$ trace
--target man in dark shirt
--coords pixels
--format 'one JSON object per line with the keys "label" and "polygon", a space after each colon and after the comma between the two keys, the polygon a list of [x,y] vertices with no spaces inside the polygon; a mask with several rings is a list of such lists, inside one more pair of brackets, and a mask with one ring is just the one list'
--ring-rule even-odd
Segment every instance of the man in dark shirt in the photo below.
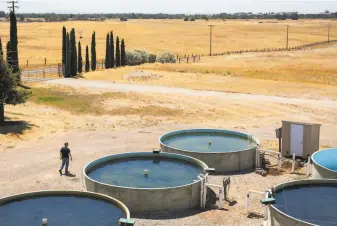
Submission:
{"label": "man in dark shirt", "polygon": [[69,156],[71,161],[72,161],[72,156],[70,152],[70,149],[68,147],[68,143],[66,143],[65,142],[64,147],[61,148],[60,153],[60,159],[62,160],[62,164],[60,169],[59,171],[60,175],[62,175],[62,171],[65,165],[65,174],[68,175],[69,171],[68,173],[69,161]]}

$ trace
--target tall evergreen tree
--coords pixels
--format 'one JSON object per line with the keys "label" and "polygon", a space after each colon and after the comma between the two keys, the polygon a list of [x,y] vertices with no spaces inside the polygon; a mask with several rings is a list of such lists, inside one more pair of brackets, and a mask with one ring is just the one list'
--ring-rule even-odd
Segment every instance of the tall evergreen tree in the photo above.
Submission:
{"label": "tall evergreen tree", "polygon": [[22,89],[17,89],[20,84],[20,79],[19,75],[13,73],[11,68],[9,68],[6,64],[3,59],[0,59],[0,126],[6,125],[5,124],[4,110],[6,104],[14,105],[24,103],[28,98],[30,94],[31,93],[27,91]]}
{"label": "tall evergreen tree", "polygon": [[121,44],[121,66],[125,66],[126,64],[126,56],[125,43],[124,39],[122,39]]}
{"label": "tall evergreen tree", "polygon": [[85,71],[88,72],[90,71],[90,67],[89,56],[89,48],[87,44],[86,49],[86,54],[85,67]]}
{"label": "tall evergreen tree", "polygon": [[95,33],[94,31],[92,35],[91,50],[91,67],[92,71],[95,71],[96,69],[96,43]]}
{"label": "tall evergreen tree", "polygon": [[81,43],[79,40],[78,45],[78,73],[81,74],[83,69],[83,65],[82,54]]}
{"label": "tall evergreen tree", "polygon": [[11,56],[11,45],[10,41],[8,41],[6,47],[6,58],[7,64],[10,68],[11,66],[11,61],[12,63]]}
{"label": "tall evergreen tree", "polygon": [[110,35],[110,46],[111,50],[110,57],[110,64],[111,68],[114,68],[115,64],[115,55],[114,44],[114,40],[113,33],[111,30]]}
{"label": "tall evergreen tree", "polygon": [[19,67],[18,52],[18,45],[17,26],[17,20],[15,14],[12,12],[10,12],[10,47],[11,51],[10,56],[11,54],[11,59],[10,64],[13,70],[13,73],[15,73],[19,71]]}
{"label": "tall evergreen tree", "polygon": [[117,35],[116,44],[116,67],[120,67],[121,65],[121,61],[120,46],[119,38]]}
{"label": "tall evergreen tree", "polygon": [[66,42],[66,46],[67,52],[66,57],[65,72],[64,77],[70,77],[71,75],[71,56],[70,39],[69,34],[67,31]]}
{"label": "tall evergreen tree", "polygon": [[63,26],[62,37],[62,64],[65,65],[66,63],[66,51],[67,53],[66,45],[67,45],[66,43],[67,39],[66,41],[67,32],[65,26]]}
{"label": "tall evergreen tree", "polygon": [[3,59],[3,50],[2,41],[0,37],[0,53]]}
{"label": "tall evergreen tree", "polygon": [[75,30],[74,27],[71,31],[70,36],[70,41],[71,57],[71,76],[75,77],[77,74],[77,68],[78,70],[77,63],[77,58],[76,41],[75,34]]}
{"label": "tall evergreen tree", "polygon": [[106,39],[106,47],[105,62],[105,68],[107,69],[111,68],[110,63],[111,63],[110,61],[111,55],[110,57],[111,52],[110,41],[109,37],[109,33],[108,32]]}

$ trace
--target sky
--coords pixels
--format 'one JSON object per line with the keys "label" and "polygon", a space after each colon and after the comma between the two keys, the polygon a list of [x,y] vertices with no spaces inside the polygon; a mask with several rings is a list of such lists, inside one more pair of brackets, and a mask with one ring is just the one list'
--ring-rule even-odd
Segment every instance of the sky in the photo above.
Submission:
{"label": "sky", "polygon": [[[25,12],[48,13],[52,12],[59,13],[127,13],[131,12],[140,13],[176,13],[193,14],[197,13],[206,14],[210,14],[226,12],[226,13],[245,12],[287,12],[314,13],[324,12],[326,10],[337,12],[337,0],[19,0],[19,8],[18,12]],[[0,7],[3,3],[2,9],[6,11],[6,5],[5,1],[0,1]]]}

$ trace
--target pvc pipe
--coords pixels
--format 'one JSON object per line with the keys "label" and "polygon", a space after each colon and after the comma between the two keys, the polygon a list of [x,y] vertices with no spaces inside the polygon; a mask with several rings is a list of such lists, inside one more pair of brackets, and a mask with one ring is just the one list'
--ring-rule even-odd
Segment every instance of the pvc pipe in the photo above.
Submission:
{"label": "pvc pipe", "polygon": [[278,153],[278,171],[281,171],[281,153]]}
{"label": "pvc pipe", "polygon": [[223,194],[222,188],[219,188],[219,202],[218,206],[219,204],[219,209],[222,209],[224,204],[223,202],[223,198],[224,192]]}
{"label": "pvc pipe", "polygon": [[[200,208],[203,209],[204,209],[203,206],[203,192],[204,186],[203,185],[203,181],[201,178],[201,184],[200,199]],[[199,179],[199,176],[198,177]]]}
{"label": "pvc pipe", "polygon": [[223,188],[224,187],[220,185],[210,184],[206,184],[206,186],[219,188]]}
{"label": "pvc pipe", "polygon": [[306,176],[308,176],[312,173],[310,172],[311,166],[311,156],[308,156],[308,161],[306,165]]}
{"label": "pvc pipe", "polygon": [[[265,222],[268,218],[268,205],[265,206],[264,217]],[[265,198],[268,198],[269,196],[269,191],[266,191],[265,194]]]}
{"label": "pvc pipe", "polygon": [[42,221],[42,226],[47,226],[47,218],[43,218]]}
{"label": "pvc pipe", "polygon": [[266,192],[262,192],[251,190],[249,190],[247,195],[246,202],[246,212],[248,215],[249,206],[250,198],[250,194],[253,193],[258,194],[265,195]]}
{"label": "pvc pipe", "polygon": [[293,154],[292,163],[292,168],[291,173],[294,173],[295,169],[295,160],[296,156],[294,152]]}
{"label": "pvc pipe", "polygon": [[205,180],[203,184],[204,186],[203,201],[203,208],[205,209],[206,208],[206,204],[207,192],[207,188]]}

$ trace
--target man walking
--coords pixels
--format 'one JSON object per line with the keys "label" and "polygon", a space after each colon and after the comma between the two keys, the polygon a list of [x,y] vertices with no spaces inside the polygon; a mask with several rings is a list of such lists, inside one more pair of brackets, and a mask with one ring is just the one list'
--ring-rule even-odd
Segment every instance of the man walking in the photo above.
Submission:
{"label": "man walking", "polygon": [[60,159],[62,160],[62,164],[60,169],[59,171],[60,175],[62,175],[62,171],[65,165],[65,174],[68,175],[69,171],[68,173],[69,161],[69,156],[71,161],[72,161],[72,156],[70,152],[70,149],[68,148],[68,144],[67,142],[63,145],[65,146],[61,148],[60,153]]}

